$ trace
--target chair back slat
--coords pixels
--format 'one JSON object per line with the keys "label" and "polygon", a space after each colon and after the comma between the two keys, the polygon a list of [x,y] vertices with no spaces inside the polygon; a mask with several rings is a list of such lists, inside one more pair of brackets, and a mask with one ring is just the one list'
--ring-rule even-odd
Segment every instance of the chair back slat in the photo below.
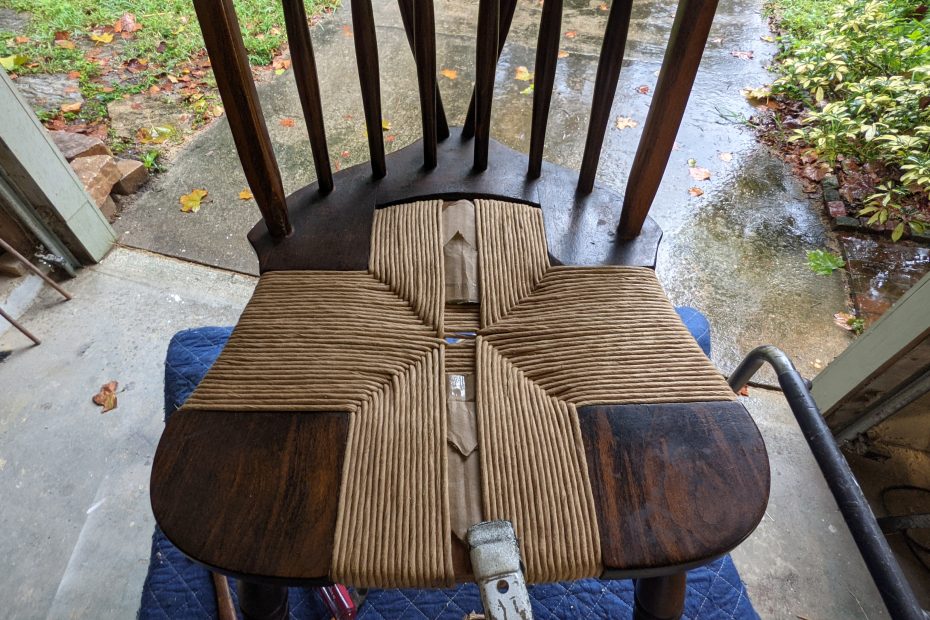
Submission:
{"label": "chair back slat", "polygon": [[384,141],[383,137],[379,64],[374,18],[370,0],[351,0],[351,7],[355,47],[371,162],[372,173],[375,178],[383,178],[386,172]]}
{"label": "chair back slat", "polygon": [[577,189],[582,194],[590,193],[593,189],[595,176],[622,65],[631,13],[632,0],[614,0],[611,6],[600,55],[596,76],[590,117]]}
{"label": "chair back slat", "polygon": [[540,177],[548,117],[555,77],[561,31],[562,9],[562,0],[547,0],[543,5],[539,31],[534,72],[534,80],[533,103],[528,171],[528,177],[534,179]]}
{"label": "chair back slat", "polygon": [[[498,35],[498,42],[497,55],[494,61],[495,65],[499,59],[510,30],[516,6],[516,0],[500,0],[499,4]],[[461,134],[462,138],[466,140],[473,138],[475,134],[475,110],[477,85],[473,88],[470,100]],[[482,38],[480,34],[478,36],[478,45],[482,45]],[[480,19],[480,7],[479,9],[479,21]]]}
{"label": "chair back slat", "polygon": [[629,176],[630,181],[625,194],[617,236],[626,239],[635,237],[640,233],[666,168],[702,56],[716,9],[717,0],[680,0],[652,102]]}
{"label": "chair back slat", "polygon": [[424,154],[424,167],[431,170],[437,166],[437,77],[435,31],[433,0],[416,0],[414,7],[414,53],[417,72],[421,111]]}
{"label": "chair back slat", "polygon": [[[409,45],[412,53],[416,54],[414,43],[414,0],[398,0],[401,17]],[[448,123],[443,104],[439,87],[437,81],[436,99],[437,137],[440,142],[448,138],[450,134]]]}
{"label": "chair back slat", "polygon": [[326,138],[317,69],[303,0],[283,0],[284,16],[293,69],[299,96],[308,132],[320,193],[329,193],[333,188],[333,178]]}
{"label": "chair back slat", "polygon": [[494,84],[498,55],[500,0],[479,0],[476,53],[474,104],[471,108],[474,112],[474,170],[481,171],[487,169],[490,135],[490,124]]}
{"label": "chair back slat", "polygon": [[277,238],[284,237],[291,232],[283,186],[269,135],[262,112],[232,0],[195,0],[194,4],[230,128],[245,175],[270,234]]}

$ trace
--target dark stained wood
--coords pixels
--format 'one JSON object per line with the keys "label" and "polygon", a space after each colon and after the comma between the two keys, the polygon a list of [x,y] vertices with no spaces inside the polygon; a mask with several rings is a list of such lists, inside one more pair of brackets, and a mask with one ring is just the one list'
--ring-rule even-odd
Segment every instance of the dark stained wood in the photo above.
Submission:
{"label": "dark stained wood", "polygon": [[539,177],[541,173],[546,130],[557,64],[559,44],[561,37],[562,0],[548,0],[543,4],[534,71],[534,86],[530,149],[529,158],[528,177],[534,179]]}
{"label": "dark stained wood", "polygon": [[625,195],[618,234],[624,238],[631,238],[639,234],[663,176],[687,103],[717,6],[717,0],[680,0],[668,45],[650,108],[630,173],[628,187]]}
{"label": "dark stained wood", "polygon": [[592,191],[604,138],[608,123],[623,59],[631,13],[632,0],[614,0],[611,6],[602,46],[597,70],[590,117],[580,173],[578,181],[578,191],[585,194]]}
{"label": "dark stained wood", "polygon": [[291,232],[282,182],[252,76],[232,0],[195,0],[194,4],[226,115],[246,178],[271,236],[277,238],[284,237]]}
{"label": "dark stained wood", "polygon": [[770,477],[767,454],[762,438],[747,410],[738,402],[712,402],[704,403],[580,407],[578,411],[592,489],[597,508],[605,578],[664,576],[702,565],[732,550],[753,531],[763,516],[768,497]]}
{"label": "dark stained wood", "polygon": [[237,585],[240,607],[243,613],[244,620],[285,620],[289,617],[288,610],[288,592],[287,587],[275,586],[240,580]]}
{"label": "dark stained wood", "polygon": [[437,81],[435,35],[433,0],[422,0],[415,3],[414,18],[414,50],[420,99],[422,126],[423,167],[428,171],[437,166],[437,144],[438,140],[437,127]]}
{"label": "dark stained wood", "polygon": [[[500,0],[499,18],[498,23],[498,47],[496,63],[499,59],[510,30],[516,6],[516,0]],[[477,91],[477,84],[473,89],[461,135],[462,139],[469,140],[475,136],[476,126],[475,110]],[[477,40],[482,41],[480,34]]]}
{"label": "dark stained wood", "polygon": [[215,572],[211,572],[211,578],[213,583],[216,596],[217,614],[217,620],[237,620],[237,613],[234,605],[226,576]]}
{"label": "dark stained wood", "polygon": [[245,412],[211,412],[187,411],[174,414],[168,421],[154,459],[151,483],[151,498],[154,515],[168,539],[191,558],[221,573],[263,581],[285,580],[289,583],[328,584],[349,417],[344,413]]}
{"label": "dark stained wood", "polygon": [[[416,59],[416,52],[414,44],[414,0],[398,0],[398,3],[403,24],[409,45]],[[436,105],[437,135],[439,142],[449,138],[450,132],[439,87],[437,81],[436,96]]]}
{"label": "dark stained wood", "polygon": [[333,190],[332,171],[326,139],[317,69],[303,0],[283,0],[284,15],[290,52],[297,88],[308,132],[320,192],[325,194]]}
{"label": "dark stained wood", "polygon": [[384,177],[386,173],[385,154],[382,126],[382,118],[379,67],[374,19],[370,0],[351,0],[351,5],[354,34],[354,40],[369,147],[372,173],[375,178]]}
{"label": "dark stained wood", "polygon": [[299,269],[367,270],[373,212],[379,206],[402,203],[419,198],[447,198],[476,197],[497,198],[537,205],[543,209],[550,253],[558,263],[586,265],[621,264],[653,267],[662,232],[650,218],[641,235],[631,240],[617,241],[615,232],[621,195],[599,184],[590,195],[578,196],[574,190],[576,172],[547,162],[543,162],[543,173],[539,179],[529,179],[519,172],[527,168],[527,156],[490,140],[490,156],[495,164],[479,175],[471,171],[472,145],[459,139],[459,129],[452,129],[452,139],[440,143],[438,153],[443,165],[432,171],[423,170],[421,143],[414,143],[387,156],[392,172],[383,179],[372,179],[367,166],[362,164],[335,173],[336,190],[323,197],[313,183],[288,197],[289,213],[295,225],[295,233],[284,239],[271,238],[263,222],[259,222],[248,235],[258,256],[260,271]]}
{"label": "dark stained wood", "polygon": [[635,581],[634,608],[634,620],[677,620],[683,615],[686,591],[686,576],[684,572],[672,575],[648,578],[640,578]]}
{"label": "dark stained wood", "polygon": [[474,90],[474,117],[475,121],[474,170],[480,172],[487,169],[490,134],[491,113],[496,69],[498,58],[498,47],[500,7],[500,0],[479,0],[476,53],[476,74]]}

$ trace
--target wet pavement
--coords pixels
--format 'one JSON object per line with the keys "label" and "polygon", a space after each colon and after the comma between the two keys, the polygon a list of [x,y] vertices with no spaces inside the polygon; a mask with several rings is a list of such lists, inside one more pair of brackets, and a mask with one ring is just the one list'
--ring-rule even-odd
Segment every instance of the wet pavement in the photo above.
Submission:
{"label": "wet pavement", "polygon": [[[847,306],[841,274],[817,277],[806,267],[806,251],[827,246],[830,240],[818,205],[812,205],[781,162],[767,151],[741,121],[754,112],[739,91],[772,81],[765,68],[775,48],[761,39],[768,34],[759,0],[722,0],[685,118],[651,214],[665,231],[657,270],[674,303],[695,306],[709,315],[714,326],[715,361],[729,372],[744,353],[759,344],[770,343],[785,348],[805,375],[812,376],[848,344],[850,336],[833,324],[832,315]],[[117,223],[124,244],[249,273],[256,273],[258,263],[244,235],[260,217],[254,202],[237,198],[246,185],[224,118],[202,133],[174,158],[171,168],[134,201]],[[674,13],[673,3],[636,2],[624,64],[599,167],[598,182],[623,189],[648,108]],[[549,161],[577,170],[580,164],[601,38],[607,15],[595,2],[566,1],[561,49],[569,54],[559,60],[545,155]],[[331,158],[342,168],[367,161],[367,144],[357,81],[350,14],[345,7],[313,29]],[[414,66],[395,3],[376,3],[384,116],[391,124],[385,135],[389,152],[419,139],[420,120]],[[522,93],[529,83],[515,79],[517,66],[532,68],[540,6],[521,1],[497,73],[491,136],[508,146],[527,152],[532,96]],[[439,77],[450,125],[463,122],[473,77],[476,2],[436,2],[438,68],[456,70],[457,78]],[[258,88],[288,193],[314,180],[309,146],[291,70]],[[177,198],[195,188],[207,189],[210,195],[198,214],[181,214]],[[710,171],[710,181],[695,181],[689,173],[689,160]],[[615,118],[630,118],[636,126],[617,130]],[[697,186],[705,193],[693,198],[688,189]]]}

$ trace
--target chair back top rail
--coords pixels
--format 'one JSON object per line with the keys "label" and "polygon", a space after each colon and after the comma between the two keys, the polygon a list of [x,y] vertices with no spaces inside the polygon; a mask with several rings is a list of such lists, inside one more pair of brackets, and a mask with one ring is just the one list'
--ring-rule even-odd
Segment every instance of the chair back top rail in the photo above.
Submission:
{"label": "chair back top rail", "polygon": [[[641,231],[663,175],[690,94],[716,8],[717,0],[680,0],[650,108],[635,155],[623,200],[618,233],[621,239],[635,238]],[[232,0],[193,0],[243,168],[271,236],[278,238],[290,233],[283,186],[251,74]],[[515,14],[516,0],[479,0],[474,87],[460,139],[473,141],[473,168],[461,174],[480,173],[487,169],[495,72]],[[451,135],[437,80],[435,19],[432,0],[398,0],[402,23],[415,60],[422,122],[424,171],[438,167],[437,143]],[[592,192],[622,64],[631,16],[632,0],[612,0],[601,49],[577,190],[581,197]],[[319,84],[306,14],[301,0],[282,0],[295,77],[307,126],[320,193],[332,192],[334,183],[326,141]],[[382,122],[378,49],[371,0],[351,0],[355,50],[374,180],[387,174]],[[532,181],[541,175],[546,130],[554,84],[562,21],[562,0],[546,0],[542,7],[537,45],[527,178]]]}

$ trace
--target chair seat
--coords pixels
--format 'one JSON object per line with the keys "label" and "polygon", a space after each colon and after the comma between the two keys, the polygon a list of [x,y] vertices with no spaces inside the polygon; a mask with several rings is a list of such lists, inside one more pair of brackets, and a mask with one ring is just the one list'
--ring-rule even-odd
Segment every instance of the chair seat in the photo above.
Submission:
{"label": "chair seat", "polygon": [[[529,582],[548,582],[606,575],[659,574],[708,562],[738,544],[762,518],[768,490],[767,457],[755,425],[686,329],[649,268],[550,265],[540,209],[529,205],[477,199],[474,205],[474,270],[449,274],[450,248],[467,263],[469,235],[450,234],[443,201],[429,200],[379,209],[374,217],[368,270],[265,272],[222,355],[165,430],[153,467],[152,506],[165,535],[191,557],[232,574],[310,582],[332,580],[361,587],[443,587],[471,577],[463,531],[480,520],[507,519],[515,524]],[[463,278],[475,289],[475,300],[450,305],[447,291],[461,288]]]}

